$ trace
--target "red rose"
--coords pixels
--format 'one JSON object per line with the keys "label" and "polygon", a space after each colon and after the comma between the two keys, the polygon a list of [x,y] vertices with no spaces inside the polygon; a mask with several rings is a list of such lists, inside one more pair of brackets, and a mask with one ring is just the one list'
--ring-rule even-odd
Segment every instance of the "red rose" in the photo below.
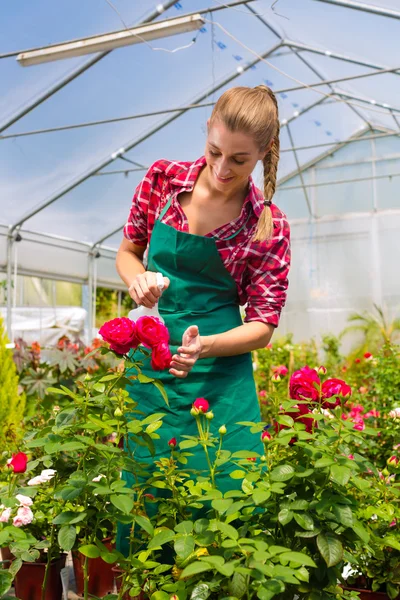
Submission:
{"label": "red rose", "polygon": [[193,407],[197,409],[200,412],[204,413],[208,412],[209,408],[209,402],[204,398],[198,398],[193,402]]}
{"label": "red rose", "polygon": [[163,341],[157,345],[152,347],[151,364],[152,370],[159,371],[167,369],[170,365],[172,359],[172,355],[169,346],[167,342]]}
{"label": "red rose", "polygon": [[22,452],[18,452],[20,453],[14,454],[13,453],[12,457],[8,463],[8,467],[12,467],[14,471],[14,473],[24,473],[26,470],[28,459],[27,455]]}
{"label": "red rose", "polygon": [[306,366],[301,369],[293,373],[290,379],[290,398],[300,400],[304,400],[308,399],[315,402],[319,400],[320,390],[320,378],[315,370]]}
{"label": "red rose", "polygon": [[367,351],[364,355],[364,357],[367,361],[368,360],[372,358],[373,358],[373,357],[372,353],[368,352]]}
{"label": "red rose", "polygon": [[362,361],[361,360],[360,358],[356,358],[355,361],[356,364],[358,364]]}
{"label": "red rose", "polygon": [[272,438],[269,432],[267,431],[263,431],[261,435],[261,439],[263,442],[267,442],[271,440]]}
{"label": "red rose", "polygon": [[341,403],[341,398],[349,398],[351,395],[351,387],[342,380],[333,378],[325,381],[322,385],[322,397],[323,399],[335,397],[335,402],[328,402],[324,401],[322,404],[322,408],[334,408]]}
{"label": "red rose", "polygon": [[137,340],[135,323],[130,319],[126,317],[112,319],[103,324],[99,331],[99,333],[105,341],[109,343],[112,350],[121,355],[126,354],[132,349],[137,347],[140,344],[138,338]]}
{"label": "red rose", "polygon": [[288,372],[288,368],[287,367],[283,365],[278,365],[280,366],[273,366],[272,368],[272,372],[275,374],[282,376],[286,376]]}
{"label": "red rose", "polygon": [[169,446],[174,449],[177,445],[177,441],[175,437],[174,437],[170,439],[168,443]]}
{"label": "red rose", "polygon": [[143,316],[138,319],[135,324],[136,326],[136,334],[142,344],[148,348],[152,348],[162,342],[169,342],[169,333],[167,327],[157,317],[149,316]]}

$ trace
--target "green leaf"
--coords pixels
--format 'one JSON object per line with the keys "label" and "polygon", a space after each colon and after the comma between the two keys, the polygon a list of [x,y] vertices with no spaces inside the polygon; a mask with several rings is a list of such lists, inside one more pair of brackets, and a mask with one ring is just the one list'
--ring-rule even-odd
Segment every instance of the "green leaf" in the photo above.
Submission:
{"label": "green leaf", "polygon": [[305,538],[307,539],[315,537],[320,533],[321,529],[319,528],[315,528],[314,530],[306,531],[298,531],[295,533],[295,537]]}
{"label": "green leaf", "polygon": [[79,552],[88,557],[89,558],[97,558],[99,557],[101,553],[99,548],[93,544],[87,544],[89,545],[84,545],[79,548]]}
{"label": "green leaf", "polygon": [[0,595],[3,596],[10,588],[13,581],[13,576],[7,571],[6,570],[2,570],[1,572],[0,570]]}
{"label": "green leaf", "polygon": [[155,591],[151,596],[151,600],[169,600],[170,596],[168,593],[161,591]]}
{"label": "green leaf", "polygon": [[350,506],[341,505],[336,503],[332,508],[333,513],[341,524],[346,527],[353,527],[353,514]]}
{"label": "green leaf", "polygon": [[217,529],[219,529],[225,536],[234,540],[237,540],[239,536],[237,530],[232,526],[226,523],[217,520],[216,525]]}
{"label": "green leaf", "polygon": [[111,503],[119,510],[124,513],[128,514],[132,511],[134,504],[134,503],[133,499],[125,495],[111,495],[110,498]]}
{"label": "green leaf", "polygon": [[234,470],[229,474],[232,479],[241,479],[245,477],[246,475],[245,471],[239,470]]}
{"label": "green leaf", "polygon": [[279,559],[282,561],[287,561],[296,563],[303,566],[308,566],[317,568],[317,566],[310,556],[300,552],[286,552],[279,555]]}
{"label": "green leaf", "polygon": [[294,419],[287,415],[279,415],[276,420],[277,420],[277,422],[288,427],[293,427],[294,423]]}
{"label": "green leaf", "polygon": [[254,501],[256,505],[259,505],[263,503],[269,499],[271,495],[271,493],[272,492],[259,488],[254,491],[252,496]]}
{"label": "green leaf", "polygon": [[152,423],[151,423],[146,427],[145,432],[150,435],[151,434],[158,430],[162,425],[163,424],[162,421],[156,421]]}
{"label": "green leaf", "polygon": [[335,462],[332,458],[326,457],[322,457],[315,462],[314,467],[317,468],[322,468],[333,465]]}
{"label": "green leaf", "polygon": [[153,385],[157,388],[161,395],[167,406],[169,406],[169,403],[167,394],[165,389],[163,385],[160,381],[154,380],[152,381]]}
{"label": "green leaf", "polygon": [[155,535],[154,534],[154,530],[153,526],[148,518],[144,516],[140,515],[135,515],[135,520],[138,525],[151,536]]}
{"label": "green leaf", "polygon": [[239,451],[235,452],[232,454],[232,458],[236,458],[241,459],[241,458],[245,459],[250,458],[257,458],[261,455],[256,452],[248,451],[242,450],[244,451]]}
{"label": "green leaf", "polygon": [[87,515],[87,512],[80,512],[66,511],[61,513],[54,518],[52,522],[57,525],[74,524],[86,519]]}
{"label": "green leaf", "polygon": [[301,527],[306,530],[311,531],[314,529],[314,522],[312,518],[309,514],[305,513],[294,513],[294,518],[300,527]]}
{"label": "green leaf", "polygon": [[278,513],[278,518],[279,522],[283,525],[290,523],[294,516],[293,512],[287,509],[283,509]]}
{"label": "green leaf", "polygon": [[330,472],[332,481],[340,485],[345,486],[348,482],[350,478],[351,474],[351,470],[349,468],[335,464],[331,468]]}
{"label": "green leaf", "polygon": [[212,565],[206,562],[202,561],[197,561],[187,565],[179,577],[182,579],[204,572],[209,571],[213,569]]}
{"label": "green leaf", "polygon": [[271,480],[276,481],[286,481],[292,478],[295,473],[295,470],[292,465],[287,464],[283,464],[285,465],[280,465],[274,469],[272,471],[270,475]]}
{"label": "green leaf", "polygon": [[214,509],[221,514],[223,514],[233,503],[233,499],[229,498],[225,499],[217,499],[213,500],[211,504]]}
{"label": "green leaf", "polygon": [[198,447],[198,441],[194,440],[185,440],[179,443],[179,447],[182,451],[183,450],[196,447],[197,445]]}
{"label": "green leaf", "polygon": [[67,486],[56,492],[55,496],[56,498],[60,498],[66,501],[71,500],[77,497],[81,494],[83,490],[82,488],[78,488],[71,486]]}
{"label": "green leaf", "polygon": [[362,524],[357,521],[353,523],[352,528],[353,530],[359,538],[367,544],[369,542],[370,536],[369,532],[364,528]]}
{"label": "green leaf", "polygon": [[193,522],[191,521],[183,521],[175,526],[174,530],[178,533],[186,534],[188,535],[192,533],[193,529]]}
{"label": "green leaf", "polygon": [[339,563],[342,559],[343,555],[343,548],[341,543],[333,533],[329,532],[321,532],[317,537],[317,545],[321,555],[325,561],[328,567],[332,567]]}
{"label": "green leaf", "polygon": [[168,529],[164,529],[156,534],[153,539],[149,542],[148,547],[149,551],[151,549],[157,548],[168,542],[172,541],[175,537],[175,533],[172,530]]}
{"label": "green leaf", "polygon": [[296,477],[300,478],[304,478],[308,477],[314,473],[314,469],[307,469],[303,471],[296,471],[295,476]]}
{"label": "green leaf", "polygon": [[58,535],[58,543],[62,549],[68,552],[73,548],[76,538],[76,528],[71,525],[67,525],[60,528]]}
{"label": "green leaf", "polygon": [[290,504],[289,506],[290,510],[296,511],[299,510],[308,510],[309,506],[309,502],[305,500],[299,499],[301,500],[296,500],[291,503]]}
{"label": "green leaf", "polygon": [[189,535],[181,534],[176,537],[174,544],[174,549],[180,560],[184,560],[194,551],[195,545],[195,540],[193,536]]}

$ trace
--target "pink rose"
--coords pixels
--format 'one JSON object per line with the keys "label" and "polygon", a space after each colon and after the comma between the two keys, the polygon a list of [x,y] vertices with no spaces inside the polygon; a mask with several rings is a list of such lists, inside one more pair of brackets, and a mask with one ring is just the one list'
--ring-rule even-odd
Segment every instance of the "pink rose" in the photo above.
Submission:
{"label": "pink rose", "polygon": [[193,407],[199,411],[200,412],[204,413],[208,412],[209,408],[209,402],[204,398],[198,398],[193,402]]}
{"label": "pink rose", "polygon": [[355,429],[359,431],[363,431],[365,428],[365,424],[363,420],[358,420],[354,425],[353,429]]}
{"label": "pink rose", "polygon": [[380,417],[380,412],[375,409],[373,409],[364,414],[364,418],[368,418],[372,417],[376,418]]}
{"label": "pink rose", "polygon": [[267,394],[266,390],[260,390],[259,395],[261,398],[265,398]]}
{"label": "pink rose", "polygon": [[335,397],[335,402],[328,402],[324,401],[321,406],[324,408],[333,408],[341,404],[341,398],[349,398],[351,395],[351,390],[350,386],[346,384],[343,380],[333,378],[325,381],[322,385],[321,391],[323,399]]}
{"label": "pink rose", "polygon": [[3,510],[0,516],[0,522],[5,523],[9,521],[11,514],[11,508],[7,508]]}
{"label": "pink rose", "polygon": [[109,343],[111,349],[120,355],[127,354],[132,349],[136,348],[139,344],[136,334],[136,327],[134,322],[130,319],[126,317],[121,317],[110,320],[103,324],[99,331],[99,333],[105,341]]}
{"label": "pink rose", "polygon": [[351,454],[349,454],[348,457],[350,460],[354,460],[354,456]]}
{"label": "pink rose", "polygon": [[169,342],[169,333],[167,327],[157,317],[149,316],[142,316],[136,322],[136,335],[142,344],[148,348],[152,348],[163,342]]}
{"label": "pink rose", "polygon": [[27,455],[22,452],[20,452],[16,454],[13,454],[11,459],[7,463],[9,467],[13,468],[15,474],[16,473],[24,473],[26,470],[28,459]]}
{"label": "pink rose", "polygon": [[320,378],[315,370],[306,366],[301,369],[293,373],[290,379],[290,398],[300,400],[304,400],[308,399],[315,402],[318,401],[320,393]]}
{"label": "pink rose", "polygon": [[153,370],[157,371],[161,371],[167,369],[170,364],[172,359],[172,355],[169,346],[167,342],[163,341],[157,345],[152,348],[151,362],[151,366]]}
{"label": "pink rose", "polygon": [[286,376],[288,373],[288,368],[284,365],[280,365],[278,366],[273,366],[272,368],[272,372],[281,376]]}
{"label": "pink rose", "polygon": [[13,524],[15,527],[19,527],[24,526],[30,524],[33,520],[34,516],[31,510],[28,506],[22,506],[18,509],[16,517],[15,516],[13,520]]}

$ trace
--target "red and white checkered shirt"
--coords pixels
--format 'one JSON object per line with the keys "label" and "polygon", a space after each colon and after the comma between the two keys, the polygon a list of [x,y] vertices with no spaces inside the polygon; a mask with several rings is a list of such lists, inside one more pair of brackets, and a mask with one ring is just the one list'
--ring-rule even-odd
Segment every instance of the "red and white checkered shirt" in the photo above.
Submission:
{"label": "red and white checkered shirt", "polygon": [[[213,237],[225,267],[236,282],[240,304],[245,306],[245,321],[259,321],[277,326],[280,314],[286,299],[290,261],[290,231],[288,221],[282,211],[275,204],[271,206],[274,230],[272,238],[266,241],[256,242],[252,240],[258,220],[263,208],[263,195],[250,178],[249,189],[239,217],[209,233],[206,237]],[[128,220],[124,228],[124,237],[138,245],[145,246],[149,243],[155,221],[171,195],[173,196],[172,204],[162,219],[162,222],[181,231],[188,232],[188,221],[177,199],[178,193],[191,191],[202,167],[206,164],[205,156],[192,163],[160,160],[153,164],[135,191]],[[226,239],[240,229],[245,224],[244,228],[232,239]]]}

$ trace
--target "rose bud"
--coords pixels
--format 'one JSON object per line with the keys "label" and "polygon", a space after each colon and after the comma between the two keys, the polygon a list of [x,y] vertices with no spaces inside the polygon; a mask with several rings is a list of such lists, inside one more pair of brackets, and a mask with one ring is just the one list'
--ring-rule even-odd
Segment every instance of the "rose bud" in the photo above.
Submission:
{"label": "rose bud", "polygon": [[122,410],[118,407],[117,407],[114,412],[114,416],[117,417],[121,417],[123,414]]}
{"label": "rose bud", "polygon": [[321,366],[316,369],[316,370],[318,374],[320,374],[325,375],[327,372],[327,370],[325,366]]}
{"label": "rose bud", "polygon": [[13,468],[15,474],[16,473],[24,473],[26,470],[28,459],[27,455],[26,454],[22,452],[18,452],[17,454],[13,454],[11,459],[8,462],[8,467]]}
{"label": "rose bud", "polygon": [[222,425],[219,429],[219,431],[218,429],[220,435],[223,436],[227,433],[227,430],[225,425]]}
{"label": "rose bud", "polygon": [[190,411],[190,414],[195,417],[199,415],[199,410],[194,407],[192,407]]}
{"label": "rose bud", "polygon": [[263,442],[264,443],[268,443],[272,438],[272,437],[268,431],[263,431],[261,435],[261,439]]}
{"label": "rose bud", "polygon": [[205,416],[207,416],[205,417],[209,420],[212,420],[214,417],[214,415],[212,411],[208,411]]}
{"label": "rose bud", "polygon": [[399,461],[399,459],[395,456],[393,455],[387,460],[387,464],[392,466],[396,467]]}
{"label": "rose bud", "polygon": [[197,409],[199,412],[204,413],[208,412],[209,408],[209,402],[204,398],[198,398],[193,402],[193,407]]}
{"label": "rose bud", "polygon": [[365,360],[371,360],[373,357],[372,353],[368,352],[367,351],[364,355]]}
{"label": "rose bud", "polygon": [[271,377],[271,381],[276,382],[280,382],[281,380],[281,378],[279,374],[278,373],[274,373]]}
{"label": "rose bud", "polygon": [[168,444],[173,450],[177,445],[177,441],[175,437],[171,438],[168,442]]}

